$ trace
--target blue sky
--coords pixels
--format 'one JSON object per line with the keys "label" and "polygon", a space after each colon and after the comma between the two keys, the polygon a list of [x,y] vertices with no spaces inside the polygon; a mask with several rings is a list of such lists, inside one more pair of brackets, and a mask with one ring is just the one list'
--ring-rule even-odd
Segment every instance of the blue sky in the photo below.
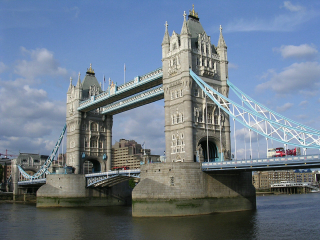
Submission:
{"label": "blue sky", "polygon": [[[165,30],[164,23],[168,21],[170,35],[173,30],[180,34],[183,21],[183,12],[191,10],[193,3],[199,15],[202,26],[211,38],[212,44],[217,44],[219,35],[219,26],[222,25],[224,38],[228,47],[229,73],[229,80],[256,100],[276,111],[292,119],[315,128],[319,129],[320,111],[320,68],[319,57],[320,35],[320,1],[237,1],[233,0],[217,1],[64,1],[26,1],[0,1],[0,154],[8,149],[10,153],[27,152],[47,154],[51,151],[65,122],[66,95],[70,76],[76,79],[79,71],[82,79],[91,62],[98,80],[102,81],[104,75],[121,85],[124,80],[123,68],[126,63],[126,79],[130,80],[138,75],[142,75],[161,66],[161,44]],[[114,116],[113,141],[123,138],[136,140],[141,143],[145,141],[147,148],[151,148],[153,154],[162,154],[164,149],[164,119],[163,100],[122,114]],[[238,154],[244,154],[239,144]],[[247,134],[239,129],[237,135]]]}

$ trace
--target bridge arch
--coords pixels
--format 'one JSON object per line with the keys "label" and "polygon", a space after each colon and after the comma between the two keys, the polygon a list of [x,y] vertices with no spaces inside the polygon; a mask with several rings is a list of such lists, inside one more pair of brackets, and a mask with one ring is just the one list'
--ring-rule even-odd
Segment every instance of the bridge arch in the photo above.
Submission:
{"label": "bridge arch", "polygon": [[89,158],[84,158],[82,162],[82,170],[84,174],[93,173],[97,173],[103,171],[105,171],[105,163],[98,160],[98,159],[91,157],[87,157]]}
{"label": "bridge arch", "polygon": [[[208,162],[208,158],[209,160],[209,162],[214,162],[219,160],[219,154],[218,150],[219,148],[217,142],[211,137],[208,138],[208,142],[206,137],[204,137],[200,139],[197,145],[197,161],[204,162]],[[208,156],[208,152],[209,154],[209,159]]]}

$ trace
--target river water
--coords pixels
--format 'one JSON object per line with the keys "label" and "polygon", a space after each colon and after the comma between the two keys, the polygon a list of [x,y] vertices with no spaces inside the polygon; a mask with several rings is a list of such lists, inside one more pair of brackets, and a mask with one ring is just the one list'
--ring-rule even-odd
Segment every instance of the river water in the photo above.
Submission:
{"label": "river water", "polygon": [[0,239],[108,239],[146,239],[150,240],[157,239],[271,239],[320,239],[320,193],[310,193],[312,194],[257,196],[257,211],[248,211],[184,217],[140,218],[132,218],[131,213],[131,207],[73,208],[57,208],[43,209],[37,208],[33,205],[22,204],[0,203]]}

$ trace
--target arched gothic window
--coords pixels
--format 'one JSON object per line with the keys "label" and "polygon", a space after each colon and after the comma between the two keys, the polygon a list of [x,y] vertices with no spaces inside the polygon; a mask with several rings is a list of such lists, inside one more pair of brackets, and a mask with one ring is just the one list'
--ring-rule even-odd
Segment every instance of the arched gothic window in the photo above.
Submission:
{"label": "arched gothic window", "polygon": [[92,123],[91,126],[91,131],[98,131],[98,128],[96,123]]}

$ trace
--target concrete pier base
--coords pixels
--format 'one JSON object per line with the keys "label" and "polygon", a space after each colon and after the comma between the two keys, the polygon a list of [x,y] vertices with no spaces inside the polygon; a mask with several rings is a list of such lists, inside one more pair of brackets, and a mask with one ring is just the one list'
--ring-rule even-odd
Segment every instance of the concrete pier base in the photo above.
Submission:
{"label": "concrete pier base", "polygon": [[255,189],[252,184],[251,172],[219,173],[204,173],[200,168],[200,163],[160,163],[158,164],[150,164],[141,166],[141,181],[134,189],[132,195],[132,214],[136,217],[184,216],[189,215],[209,214],[216,212],[223,212],[251,210],[256,208],[256,198]]}
{"label": "concrete pier base", "polygon": [[95,188],[86,188],[86,181],[84,175],[70,174],[65,175],[48,175],[46,179],[46,184],[39,188],[37,192],[37,207],[70,207],[93,206],[106,206],[123,205],[127,205],[131,203],[131,194],[132,190],[129,186],[128,182],[125,182],[118,184],[111,188],[103,188],[99,189]]}

